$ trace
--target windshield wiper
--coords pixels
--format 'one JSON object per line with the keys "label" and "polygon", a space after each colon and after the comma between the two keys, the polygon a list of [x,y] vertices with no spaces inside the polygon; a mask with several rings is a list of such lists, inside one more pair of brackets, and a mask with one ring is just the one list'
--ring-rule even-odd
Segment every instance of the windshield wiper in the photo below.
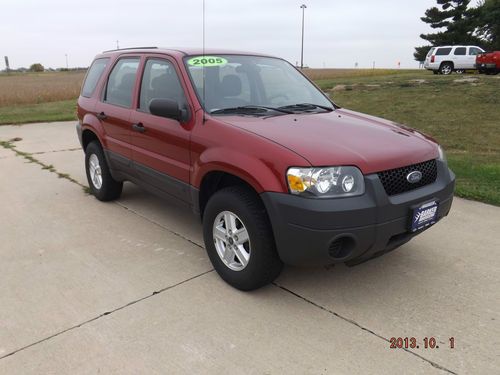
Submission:
{"label": "windshield wiper", "polygon": [[289,105],[283,106],[278,109],[283,109],[295,112],[309,111],[317,108],[322,109],[328,112],[330,112],[334,110],[334,108],[326,106],[316,104],[308,103],[300,103],[296,104]]}
{"label": "windshield wiper", "polygon": [[248,105],[244,106],[240,106],[213,110],[209,114],[220,114],[243,113],[261,113],[263,112],[274,111],[287,114],[291,114],[294,112],[283,108],[278,108],[265,106],[255,105]]}

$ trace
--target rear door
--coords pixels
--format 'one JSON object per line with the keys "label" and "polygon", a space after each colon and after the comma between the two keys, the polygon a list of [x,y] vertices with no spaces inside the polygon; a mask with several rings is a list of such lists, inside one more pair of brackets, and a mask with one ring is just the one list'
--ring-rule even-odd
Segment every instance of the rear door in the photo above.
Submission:
{"label": "rear door", "polygon": [[443,61],[450,61],[451,59],[450,54],[453,48],[449,47],[441,47],[437,49],[435,53],[435,64],[439,69],[439,67]]}
{"label": "rear door", "polygon": [[468,64],[467,65],[468,60],[467,51],[467,47],[456,47],[453,52],[453,60],[455,69],[466,69]]}
{"label": "rear door", "polygon": [[180,77],[178,67],[175,61],[166,57],[148,56],[145,61],[139,92],[138,106],[133,112],[131,118],[134,130],[132,136],[134,168],[141,180],[161,191],[189,203],[190,148],[190,130],[194,122],[193,115],[189,121],[183,124],[176,120],[152,115],[149,110],[149,105],[152,99],[168,99],[177,101],[180,107],[186,109],[190,107],[187,98],[184,84]]}
{"label": "rear door", "polygon": [[118,59],[112,69],[107,79],[101,100],[97,104],[95,110],[97,116],[101,122],[104,129],[107,147],[107,155],[110,160],[112,168],[130,172],[132,155],[131,146],[131,124],[130,119],[137,78],[137,74],[140,63],[140,56],[126,56]]}

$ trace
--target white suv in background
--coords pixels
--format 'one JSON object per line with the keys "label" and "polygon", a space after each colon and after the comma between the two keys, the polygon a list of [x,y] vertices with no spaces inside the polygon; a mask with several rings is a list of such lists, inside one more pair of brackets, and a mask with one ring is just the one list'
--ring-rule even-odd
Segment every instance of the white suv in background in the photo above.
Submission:
{"label": "white suv in background", "polygon": [[424,65],[425,69],[432,70],[436,74],[440,73],[446,75],[451,74],[454,70],[458,73],[462,73],[467,69],[475,69],[476,55],[486,52],[478,46],[443,46],[439,47],[432,47],[428,53]]}

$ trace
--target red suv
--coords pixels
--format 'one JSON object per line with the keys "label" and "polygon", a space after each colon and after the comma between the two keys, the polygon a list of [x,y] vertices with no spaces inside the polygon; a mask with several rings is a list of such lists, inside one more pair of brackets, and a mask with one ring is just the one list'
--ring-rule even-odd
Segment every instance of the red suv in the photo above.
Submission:
{"label": "red suv", "polygon": [[263,55],[236,52],[139,48],[106,52],[97,56],[87,74],[78,102],[78,134],[85,153],[85,163],[90,189],[97,199],[104,201],[116,199],[121,195],[123,181],[131,181],[159,195],[183,202],[202,218],[206,251],[214,267],[223,279],[238,289],[251,290],[271,282],[278,276],[284,263],[295,265],[323,265],[341,262],[354,265],[397,248],[448,214],[452,203],[455,176],[448,168],[443,151],[434,140],[416,131],[392,122],[340,108],[293,66],[281,59]]}

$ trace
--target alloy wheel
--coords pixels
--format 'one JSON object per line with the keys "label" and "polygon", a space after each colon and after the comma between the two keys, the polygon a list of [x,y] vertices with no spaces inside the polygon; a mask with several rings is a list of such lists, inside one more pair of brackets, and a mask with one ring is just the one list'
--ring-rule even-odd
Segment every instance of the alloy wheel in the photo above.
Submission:
{"label": "alloy wheel", "polygon": [[96,154],[91,154],[93,155],[90,155],[88,163],[89,163],[89,172],[92,183],[96,189],[100,189],[102,186],[103,181],[102,174],[102,170],[100,165],[99,160]]}
{"label": "alloy wheel", "polygon": [[248,265],[251,254],[251,248],[249,234],[242,220],[235,214],[229,211],[223,211],[216,216],[213,226],[213,240],[217,253],[224,264],[230,269],[234,271],[241,271]]}

